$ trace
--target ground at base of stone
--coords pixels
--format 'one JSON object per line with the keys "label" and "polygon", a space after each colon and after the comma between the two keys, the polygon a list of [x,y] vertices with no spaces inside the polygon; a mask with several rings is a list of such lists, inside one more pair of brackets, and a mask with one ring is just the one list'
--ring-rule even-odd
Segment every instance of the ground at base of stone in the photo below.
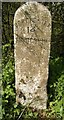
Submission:
{"label": "ground at base of stone", "polygon": [[63,119],[53,118],[40,118],[37,120],[61,120]]}
{"label": "ground at base of stone", "polygon": [[[48,118],[44,117],[46,118],[42,117],[44,118],[32,119],[33,118],[29,119],[25,119],[28,120],[64,120],[64,119],[60,118]],[[22,120],[21,118],[20,120]],[[23,118],[23,120],[24,120],[24,119]]]}
{"label": "ground at base of stone", "polygon": [[39,116],[38,120],[64,120],[63,118],[59,118],[53,117],[42,117],[44,116],[40,117]]}

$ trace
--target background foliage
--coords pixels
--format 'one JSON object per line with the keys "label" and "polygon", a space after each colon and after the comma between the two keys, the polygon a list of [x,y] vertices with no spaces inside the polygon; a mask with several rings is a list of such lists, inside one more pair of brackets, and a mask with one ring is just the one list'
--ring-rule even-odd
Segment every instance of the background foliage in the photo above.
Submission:
{"label": "background foliage", "polygon": [[15,85],[15,79],[14,58],[14,45],[13,28],[13,21],[15,12],[17,9],[21,4],[22,3],[16,2],[8,2],[4,3],[3,1],[2,6],[2,32],[3,30],[2,39],[2,63],[3,73],[2,77],[3,91],[2,110],[3,114],[3,120],[17,120],[21,112],[22,113],[23,111],[22,117],[19,119],[26,120],[53,120],[53,118],[56,120],[64,120],[64,109],[63,105],[64,97],[64,2],[60,3],[60,2],[53,3],[49,2],[41,3],[43,4],[46,6],[47,6],[51,13],[52,17],[52,33],[51,50],[50,56],[49,71],[49,76],[47,90],[48,88],[48,101],[47,110],[45,111],[37,111],[30,108],[29,109],[29,105],[24,112],[24,108],[22,105],[18,104],[16,104],[16,100]]}

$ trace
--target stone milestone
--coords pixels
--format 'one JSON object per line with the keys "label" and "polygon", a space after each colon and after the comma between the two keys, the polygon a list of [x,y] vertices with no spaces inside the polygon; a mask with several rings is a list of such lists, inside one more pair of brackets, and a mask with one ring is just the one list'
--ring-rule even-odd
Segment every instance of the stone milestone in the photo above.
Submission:
{"label": "stone milestone", "polygon": [[40,3],[34,2],[28,2],[23,5],[19,7],[15,14],[14,19],[14,44],[15,50],[14,48],[15,64],[15,78],[16,96],[16,100],[17,102],[22,104],[23,105],[28,105],[36,109],[46,109],[47,103],[47,89],[48,71],[49,62],[50,50],[51,32],[51,16],[49,11],[45,6]]}

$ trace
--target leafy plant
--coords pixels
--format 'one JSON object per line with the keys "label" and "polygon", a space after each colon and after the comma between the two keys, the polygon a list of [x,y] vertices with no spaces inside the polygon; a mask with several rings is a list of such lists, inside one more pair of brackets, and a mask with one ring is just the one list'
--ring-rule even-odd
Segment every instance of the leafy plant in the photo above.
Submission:
{"label": "leafy plant", "polygon": [[[22,3],[16,2],[3,2],[2,5],[3,10],[2,13],[2,26],[3,30],[2,41],[3,48],[2,46],[2,74],[3,72],[2,77],[3,92],[2,101],[2,106],[3,120],[17,120],[19,117],[21,113],[23,113],[22,115],[20,119],[25,120],[42,120],[42,119],[46,120],[50,119],[49,120],[55,119],[56,120],[62,120],[64,115],[64,51],[63,53],[64,47],[64,21],[64,13],[63,15],[64,7],[64,2],[62,3],[53,3],[47,2],[41,3],[45,5],[46,5],[51,12],[52,16],[52,33],[51,50],[50,60],[49,71],[48,89],[48,109],[45,111],[40,111],[42,112],[36,111],[34,111],[28,107],[29,108],[26,108],[24,112],[23,112],[24,108],[21,104],[16,104],[16,100],[15,83],[15,72],[14,55],[14,46],[13,29],[13,24],[14,14],[17,9],[20,5]],[[45,117],[44,115],[45,113]]]}

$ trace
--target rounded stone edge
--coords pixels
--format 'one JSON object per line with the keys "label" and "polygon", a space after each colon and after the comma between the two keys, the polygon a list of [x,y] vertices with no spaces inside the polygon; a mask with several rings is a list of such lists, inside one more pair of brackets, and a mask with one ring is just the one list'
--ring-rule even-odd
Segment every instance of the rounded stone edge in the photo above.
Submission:
{"label": "rounded stone edge", "polygon": [[[20,12],[22,11],[20,10],[25,10],[28,5],[32,4],[36,4],[38,7],[38,5],[43,6],[45,10],[46,10],[50,17],[51,19],[51,14],[48,8],[42,4],[37,2],[38,1],[30,1],[28,2],[27,2],[20,6],[16,11],[14,15],[14,22],[12,23],[15,23],[15,19],[19,11]],[[43,10],[43,9],[42,8],[42,10]]]}

